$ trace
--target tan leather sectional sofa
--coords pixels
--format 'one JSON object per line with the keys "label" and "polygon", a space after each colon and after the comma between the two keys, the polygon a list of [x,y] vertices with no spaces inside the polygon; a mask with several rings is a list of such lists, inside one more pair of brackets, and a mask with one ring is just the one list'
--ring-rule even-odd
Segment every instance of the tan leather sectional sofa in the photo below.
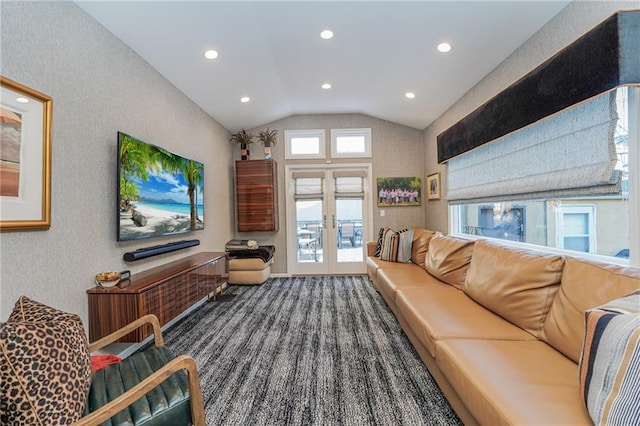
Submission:
{"label": "tan leather sectional sofa", "polygon": [[483,240],[465,241],[414,227],[411,263],[388,262],[375,257],[376,243],[368,243],[367,267],[369,276],[384,299],[396,316],[403,329],[458,415],[466,425],[587,425],[592,424],[579,390],[578,365],[584,333],[584,311],[640,289],[640,269],[615,266],[561,256],[508,248]]}

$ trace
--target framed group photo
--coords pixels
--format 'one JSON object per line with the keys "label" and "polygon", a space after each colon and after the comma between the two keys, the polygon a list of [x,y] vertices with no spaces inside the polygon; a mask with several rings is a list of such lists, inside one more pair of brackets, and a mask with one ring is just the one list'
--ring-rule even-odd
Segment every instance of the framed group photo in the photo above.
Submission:
{"label": "framed group photo", "polygon": [[377,178],[377,207],[396,207],[417,206],[421,206],[421,181],[420,177],[385,177],[381,178]]}
{"label": "framed group photo", "polygon": [[51,137],[52,99],[48,96],[4,77],[0,77],[0,231],[20,231],[49,229],[50,225],[51,207]]}

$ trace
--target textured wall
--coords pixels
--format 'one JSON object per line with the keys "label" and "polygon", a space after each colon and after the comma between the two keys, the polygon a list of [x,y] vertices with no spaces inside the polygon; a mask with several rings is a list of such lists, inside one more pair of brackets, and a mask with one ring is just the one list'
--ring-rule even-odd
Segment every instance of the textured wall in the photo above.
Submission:
{"label": "textured wall", "polygon": [[444,131],[526,74],[618,10],[640,8],[640,1],[624,2],[610,1],[612,2],[572,2],[528,40],[429,126],[425,131],[426,158],[425,163],[425,173],[429,174],[437,171],[441,172],[443,195],[441,201],[428,202],[426,224],[428,228],[448,232],[448,209],[445,197],[447,188],[446,165],[437,165],[437,150],[436,141],[437,135]]}
{"label": "textured wall", "polygon": [[[93,286],[93,276],[99,271],[131,269],[133,273],[203,250],[220,250],[231,236],[233,222],[232,197],[232,154],[227,131],[188,99],[129,48],[73,3],[47,2],[3,2],[1,17],[1,74],[53,97],[52,166],[52,225],[49,231],[8,233],[0,234],[0,320],[5,320],[18,296],[23,294],[64,310],[79,314],[86,323],[88,314],[86,290]],[[205,163],[205,230],[173,238],[158,238],[144,241],[121,243],[116,242],[116,131],[121,131]],[[127,264],[121,259],[124,252],[186,238],[201,239],[200,246]]]}
{"label": "textured wall", "polygon": [[[278,233],[237,233],[237,238],[255,239],[265,244],[276,245],[277,251],[273,272],[278,273],[286,273],[286,251],[285,164],[324,164],[327,160],[284,160],[284,130],[325,129],[326,143],[325,150],[329,158],[331,150],[330,139],[331,129],[350,128],[372,128],[372,158],[360,159],[332,159],[332,164],[347,163],[371,163],[373,170],[373,186],[377,177],[392,177],[421,176],[423,186],[423,204],[419,207],[405,207],[385,208],[385,217],[381,217],[377,206],[373,204],[373,225],[371,231],[373,236],[381,226],[388,226],[397,229],[423,225],[425,221],[425,209],[424,192],[425,180],[423,159],[424,155],[423,132],[406,126],[360,114],[317,114],[313,115],[297,115],[273,122],[250,131],[255,134],[267,128],[279,130],[278,145],[272,149],[274,159],[278,162],[280,229]],[[251,147],[251,158],[262,158],[262,146],[258,143]],[[236,156],[239,160],[239,148],[236,148]]]}

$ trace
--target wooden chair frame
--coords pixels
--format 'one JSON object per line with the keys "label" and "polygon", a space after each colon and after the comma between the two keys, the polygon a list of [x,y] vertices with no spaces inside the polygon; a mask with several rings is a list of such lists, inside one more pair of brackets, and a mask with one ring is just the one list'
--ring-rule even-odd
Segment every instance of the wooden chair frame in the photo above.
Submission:
{"label": "wooden chair frame", "polygon": [[[73,426],[88,426],[102,423],[135,402],[179,370],[187,370],[192,420],[194,426],[205,426],[204,405],[196,363],[193,358],[186,355],[181,355],[172,360],[157,371],[117,398],[77,421]],[[153,329],[154,343],[156,347],[164,345],[160,324],[156,316],[149,314],[138,319],[89,345],[89,352],[98,350],[114,342],[142,326],[151,325]]]}

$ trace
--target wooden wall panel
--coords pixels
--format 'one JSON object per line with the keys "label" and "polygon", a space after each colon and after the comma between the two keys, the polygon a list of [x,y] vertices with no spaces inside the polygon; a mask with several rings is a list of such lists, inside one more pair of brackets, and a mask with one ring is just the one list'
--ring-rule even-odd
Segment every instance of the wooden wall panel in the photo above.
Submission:
{"label": "wooden wall panel", "polygon": [[237,230],[241,232],[272,231],[279,231],[277,164],[274,160],[246,160],[244,161],[236,161],[236,208]]}

